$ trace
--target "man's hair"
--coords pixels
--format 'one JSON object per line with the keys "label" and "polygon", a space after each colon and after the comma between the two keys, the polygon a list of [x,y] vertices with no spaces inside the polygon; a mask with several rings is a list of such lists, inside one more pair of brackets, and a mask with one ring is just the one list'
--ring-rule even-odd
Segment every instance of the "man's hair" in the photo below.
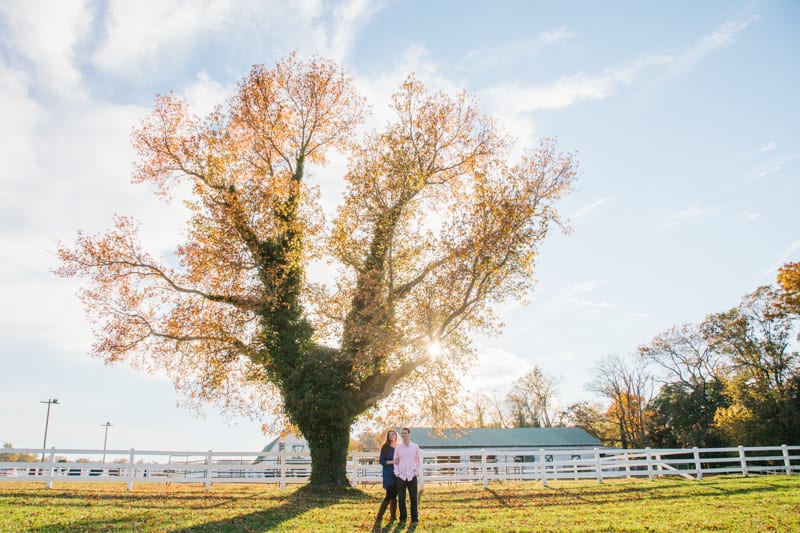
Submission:
{"label": "man's hair", "polygon": [[407,431],[409,434],[412,433],[411,429],[407,427],[403,427],[401,430],[401,432],[403,431]]}

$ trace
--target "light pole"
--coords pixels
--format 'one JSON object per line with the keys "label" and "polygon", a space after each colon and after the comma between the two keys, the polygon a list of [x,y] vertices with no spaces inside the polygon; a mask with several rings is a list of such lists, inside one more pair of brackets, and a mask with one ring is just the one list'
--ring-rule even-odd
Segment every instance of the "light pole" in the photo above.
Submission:
{"label": "light pole", "polygon": [[43,449],[42,453],[41,462],[44,462],[45,453],[46,447],[47,435],[49,423],[50,408],[52,404],[58,405],[59,403],[58,399],[49,399],[45,401],[40,401],[40,403],[47,403],[47,411],[45,429],[44,434]]}
{"label": "light pole", "polygon": [[106,457],[106,448],[107,444],[108,428],[113,426],[110,422],[106,422],[106,423],[101,425],[101,427],[105,427],[104,447],[103,448],[103,457],[102,461],[104,464]]}

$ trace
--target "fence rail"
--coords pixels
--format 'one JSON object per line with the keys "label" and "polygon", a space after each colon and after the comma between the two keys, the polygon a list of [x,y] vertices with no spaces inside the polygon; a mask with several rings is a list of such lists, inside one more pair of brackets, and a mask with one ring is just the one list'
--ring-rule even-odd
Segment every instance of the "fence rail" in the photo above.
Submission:
{"label": "fence rail", "polygon": [[[614,478],[680,476],[700,480],[708,474],[791,474],[800,472],[800,446],[757,447],[625,450],[604,448],[472,449],[424,450],[420,488],[427,482],[482,482],[486,488],[489,482],[503,480],[533,480],[546,485],[549,480],[596,479],[598,483]],[[45,452],[45,461],[25,462],[0,462],[0,482],[23,481],[43,481],[49,489],[56,482],[126,482],[129,491],[135,482],[203,483],[208,490],[215,483],[274,483],[284,488],[289,483],[306,483],[311,473],[310,454],[300,452],[222,452],[129,450],[63,449],[51,448]],[[351,453],[348,462],[348,477],[353,485],[381,482],[381,469],[376,452]],[[1,453],[42,454],[42,449],[3,449]],[[111,461],[99,460],[101,456],[117,457]]]}

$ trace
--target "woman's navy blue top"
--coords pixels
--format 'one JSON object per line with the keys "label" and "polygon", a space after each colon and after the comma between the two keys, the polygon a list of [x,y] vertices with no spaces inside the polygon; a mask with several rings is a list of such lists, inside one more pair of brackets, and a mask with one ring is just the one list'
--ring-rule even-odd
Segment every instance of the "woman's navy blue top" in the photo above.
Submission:
{"label": "woman's navy blue top", "polygon": [[392,461],[394,457],[395,447],[387,446],[381,450],[379,461],[383,467],[382,469],[383,487],[385,488],[390,487],[395,485],[394,465],[387,465],[387,461]]}

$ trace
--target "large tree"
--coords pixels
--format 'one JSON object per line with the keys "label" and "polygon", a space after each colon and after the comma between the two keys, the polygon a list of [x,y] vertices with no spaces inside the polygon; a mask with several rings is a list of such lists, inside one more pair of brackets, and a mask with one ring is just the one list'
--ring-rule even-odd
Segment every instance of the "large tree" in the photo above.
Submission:
{"label": "large tree", "polygon": [[[176,248],[177,261],[160,260],[142,250],[134,222],[119,216],[114,229],[95,237],[80,233],[74,246],[59,245],[60,276],[84,276],[89,282],[80,295],[97,327],[93,352],[107,361],[128,360],[149,370],[166,371],[192,401],[270,409],[270,400],[308,439],[312,460],[312,484],[346,485],[346,455],[352,421],[387,397],[398,383],[415,379],[432,399],[449,391],[436,382],[448,379],[470,354],[470,331],[497,329],[492,304],[529,293],[538,246],[553,223],[560,223],[554,203],[571,188],[577,170],[573,156],[558,154],[550,140],[526,152],[515,165],[506,162],[511,145],[467,95],[429,94],[415,77],[409,77],[393,97],[394,121],[357,144],[353,140],[365,105],[339,67],[319,58],[305,63],[290,55],[271,69],[256,65],[226,105],[203,119],[192,116],[185,103],[173,96],[158,96],[154,110],[133,135],[139,157],[133,181],[152,183],[165,198],[190,188],[187,240]],[[318,188],[308,184],[307,167],[324,165],[329,148],[350,152],[344,200],[331,224],[323,220]],[[310,262],[321,259],[331,261],[336,280],[326,285],[312,283],[306,275]],[[442,355],[434,360],[430,346],[438,346]],[[447,403],[431,401],[430,408],[445,408]]]}
{"label": "large tree", "polygon": [[651,446],[666,448],[714,447],[723,446],[726,442],[715,424],[715,418],[719,410],[727,407],[727,398],[724,393],[726,383],[720,379],[713,379],[700,386],[691,386],[679,381],[667,383],[662,386],[652,404],[652,416],[649,421],[649,441]]}
{"label": "large tree", "polygon": [[595,380],[589,384],[588,388],[605,396],[611,403],[605,416],[615,421],[618,428],[619,441],[621,448],[643,448],[649,445],[649,436],[647,432],[652,414],[652,404],[654,397],[654,379],[648,368],[645,360],[638,357],[628,357],[617,354],[605,357],[595,368]]}
{"label": "large tree", "polygon": [[790,314],[796,315],[800,315],[800,261],[794,262],[786,263],[779,268],[777,278],[779,299],[784,311]]}
{"label": "large tree", "polygon": [[619,425],[618,420],[613,419],[608,416],[609,410],[598,403],[592,403],[585,401],[581,401],[569,405],[566,409],[559,413],[560,423],[568,427],[579,427],[583,429],[591,435],[602,441],[605,446],[618,446],[620,442]]}
{"label": "large tree", "polygon": [[540,367],[535,366],[528,373],[514,382],[506,398],[506,402],[510,411],[510,417],[515,427],[553,427],[556,412],[555,405],[557,379],[543,372]]}
{"label": "large tree", "polygon": [[729,407],[718,409],[715,419],[716,424],[732,443],[748,445],[777,445],[796,441],[800,436],[800,386],[800,354],[794,341],[798,326],[793,316],[784,312],[780,293],[770,286],[762,286],[743,297],[740,305],[725,312],[710,315],[703,324],[704,333],[713,348],[730,358],[729,378],[726,385]]}
{"label": "large tree", "polygon": [[713,422],[717,409],[725,406],[723,370],[725,358],[712,348],[704,333],[710,330],[704,325],[682,324],[660,333],[646,345],[640,346],[639,353],[644,359],[652,362],[663,370],[663,384],[653,404],[653,416],[650,430],[651,444],[664,447],[708,447],[722,444]]}

